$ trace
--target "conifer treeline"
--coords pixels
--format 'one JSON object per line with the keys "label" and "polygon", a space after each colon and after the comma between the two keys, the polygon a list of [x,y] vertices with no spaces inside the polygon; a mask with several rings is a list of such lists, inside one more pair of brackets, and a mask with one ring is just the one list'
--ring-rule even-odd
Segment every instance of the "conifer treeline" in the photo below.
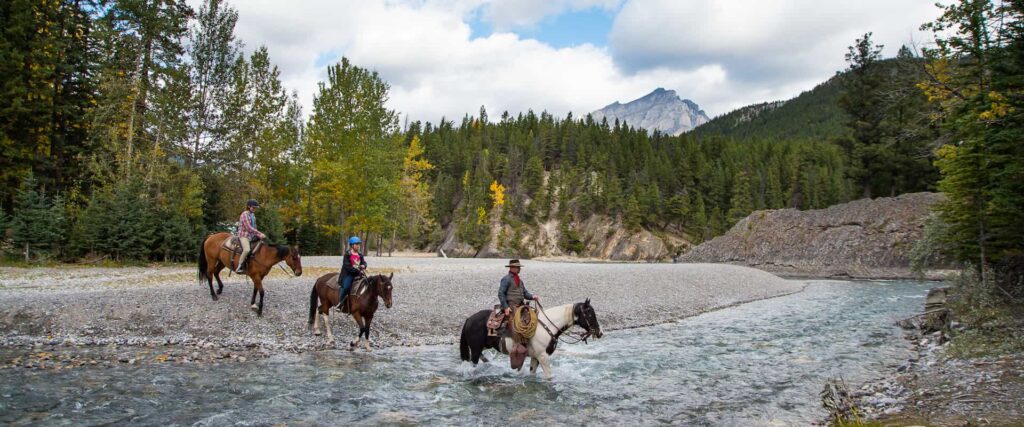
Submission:
{"label": "conifer treeline", "polygon": [[557,119],[546,113],[529,112],[513,117],[506,114],[492,123],[482,109],[478,117],[465,117],[458,126],[446,120],[437,125],[414,123],[408,133],[422,139],[426,149],[426,159],[435,166],[430,178],[434,189],[433,212],[438,225],[458,224],[460,236],[475,247],[484,244],[490,228],[478,220],[481,211],[489,215],[493,205],[487,186],[496,181],[505,187],[505,207],[501,210],[503,223],[534,225],[556,218],[563,224],[580,222],[595,213],[619,219],[631,229],[672,230],[688,233],[698,241],[718,235],[755,209],[796,208],[820,208],[848,200],[851,193],[842,148],[812,140],[764,140],[740,142],[724,138],[711,138],[700,141],[684,136],[675,137],[649,133],[616,123],[596,122],[589,117]]}
{"label": "conifer treeline", "polygon": [[[1024,82],[1024,3],[963,0],[944,8],[944,15],[928,26],[936,31],[936,46],[919,57],[906,48],[889,66],[867,34],[851,46],[840,94],[830,86],[814,90],[834,103],[809,98],[774,109],[761,132],[747,128],[741,139],[713,134],[719,127],[677,137],[648,133],[623,124],[529,112],[494,120],[483,110],[458,122],[416,123],[400,130],[396,113],[386,107],[389,87],[376,73],[343,60],[329,68],[306,118],[295,94],[286,92],[267,48],[246,49],[233,33],[238,14],[221,0],[206,0],[198,10],[174,0],[12,0],[0,3],[0,183],[0,248],[30,258],[48,256],[69,259],[94,256],[127,259],[187,259],[207,232],[232,228],[246,199],[257,198],[263,205],[258,224],[273,240],[299,242],[307,253],[334,253],[348,234],[372,235],[374,244],[393,239],[422,248],[441,241],[443,227],[454,227],[463,240],[480,248],[490,237],[490,223],[496,220],[520,229],[560,219],[567,251],[578,246],[575,227],[592,215],[612,216],[626,228],[683,233],[698,241],[720,234],[755,208],[819,208],[865,195],[878,196],[935,188],[935,181],[948,198],[941,208],[944,250],[1021,290],[1024,195]],[[818,129],[793,130],[820,122]]]}

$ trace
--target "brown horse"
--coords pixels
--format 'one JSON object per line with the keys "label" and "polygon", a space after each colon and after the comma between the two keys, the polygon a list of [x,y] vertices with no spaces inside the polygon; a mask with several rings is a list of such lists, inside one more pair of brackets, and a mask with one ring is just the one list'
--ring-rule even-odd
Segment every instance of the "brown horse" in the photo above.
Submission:
{"label": "brown horse", "polygon": [[[283,261],[288,265],[296,276],[301,276],[302,271],[300,254],[298,248],[285,245],[277,245],[265,244],[253,253],[245,270],[245,274],[252,279],[254,287],[251,303],[252,309],[256,310],[258,316],[262,316],[264,293],[262,280],[276,264]],[[208,283],[212,299],[216,301],[224,288],[219,274],[224,267],[230,267],[232,254],[229,250],[222,250],[223,243],[232,236],[229,232],[221,232],[209,235],[200,246],[198,265],[198,276],[200,280],[205,279]],[[215,277],[219,288],[214,292],[212,281]],[[257,306],[256,302],[257,291],[260,298]]]}
{"label": "brown horse", "polygon": [[[392,274],[388,276],[379,275],[366,277],[366,291],[356,295],[356,281],[353,282],[351,291],[346,300],[346,307],[360,329],[356,339],[350,343],[349,350],[353,350],[362,341],[366,351],[371,351],[369,344],[370,327],[374,314],[378,307],[378,298],[383,298],[386,309],[392,307]],[[319,318],[316,314],[319,300],[319,311],[323,317],[323,321],[328,337],[328,344],[333,344],[334,340],[329,321],[329,313],[331,308],[339,305],[340,292],[328,286],[327,282],[340,273],[329,273],[318,278],[313,287],[310,298],[310,308],[308,324],[312,326],[315,335],[320,336]]]}

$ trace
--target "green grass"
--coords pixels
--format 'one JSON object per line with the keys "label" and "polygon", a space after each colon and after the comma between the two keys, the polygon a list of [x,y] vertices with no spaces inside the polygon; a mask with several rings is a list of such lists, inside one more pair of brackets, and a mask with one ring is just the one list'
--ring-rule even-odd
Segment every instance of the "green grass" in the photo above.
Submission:
{"label": "green grass", "polygon": [[958,358],[972,358],[1024,352],[1024,302],[1007,294],[990,281],[984,282],[968,271],[953,280],[952,292],[948,304],[958,321],[965,327],[961,330],[951,331],[951,343],[947,355]]}

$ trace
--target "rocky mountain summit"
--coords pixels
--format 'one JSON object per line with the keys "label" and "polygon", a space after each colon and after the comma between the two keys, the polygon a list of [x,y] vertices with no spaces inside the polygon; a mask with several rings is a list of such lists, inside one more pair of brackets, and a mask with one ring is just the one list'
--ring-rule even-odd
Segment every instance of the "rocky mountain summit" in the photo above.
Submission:
{"label": "rocky mountain summit", "polygon": [[822,277],[892,278],[914,277],[910,269],[910,249],[922,236],[924,225],[932,206],[943,198],[938,193],[913,193],[891,198],[863,199],[818,210],[799,211],[794,209],[756,211],[736,224],[725,234],[698,246],[680,257],[681,262],[698,262],[731,263],[756,267],[780,274]]}
{"label": "rocky mountain summit", "polygon": [[675,91],[658,88],[649,94],[625,104],[616,102],[592,113],[595,121],[606,117],[610,123],[617,119],[621,122],[625,122],[632,126],[642,128],[652,132],[656,130],[672,135],[677,135],[690,130],[708,121],[708,116],[693,101],[680,98]]}

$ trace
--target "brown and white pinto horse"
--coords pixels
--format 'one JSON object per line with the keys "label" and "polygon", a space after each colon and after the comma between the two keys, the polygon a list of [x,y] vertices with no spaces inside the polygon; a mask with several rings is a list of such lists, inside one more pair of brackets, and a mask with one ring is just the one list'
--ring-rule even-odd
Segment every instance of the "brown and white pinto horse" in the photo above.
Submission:
{"label": "brown and white pinto horse", "polygon": [[[388,276],[379,275],[366,277],[365,291],[357,294],[356,283],[357,279],[353,282],[351,290],[345,303],[348,313],[351,314],[359,329],[357,339],[351,342],[349,346],[351,352],[361,341],[366,351],[371,351],[369,343],[370,326],[378,306],[378,298],[383,299],[386,308],[392,308],[392,284],[393,272]],[[328,344],[334,344],[334,337],[330,327],[329,314],[331,308],[339,305],[340,291],[327,285],[328,281],[340,273],[329,273],[318,278],[313,287],[310,298],[310,308],[308,324],[312,326],[315,335],[320,335],[318,310],[323,317],[323,321],[328,337]]]}
{"label": "brown and white pinto horse", "polygon": [[[263,244],[253,253],[245,270],[245,274],[250,277],[254,285],[251,308],[257,311],[257,316],[262,316],[264,298],[263,279],[277,263],[283,261],[290,267],[295,276],[301,276],[302,270],[300,254],[297,247],[282,245]],[[222,232],[209,235],[200,246],[198,261],[198,276],[200,280],[205,279],[208,283],[212,299],[217,300],[223,289],[223,284],[219,274],[223,268],[230,267],[232,255],[231,251],[222,249],[224,242],[231,237],[231,233]],[[213,278],[217,279],[218,287],[215,293],[212,283]],[[257,306],[256,302],[257,291],[260,298]]]}

